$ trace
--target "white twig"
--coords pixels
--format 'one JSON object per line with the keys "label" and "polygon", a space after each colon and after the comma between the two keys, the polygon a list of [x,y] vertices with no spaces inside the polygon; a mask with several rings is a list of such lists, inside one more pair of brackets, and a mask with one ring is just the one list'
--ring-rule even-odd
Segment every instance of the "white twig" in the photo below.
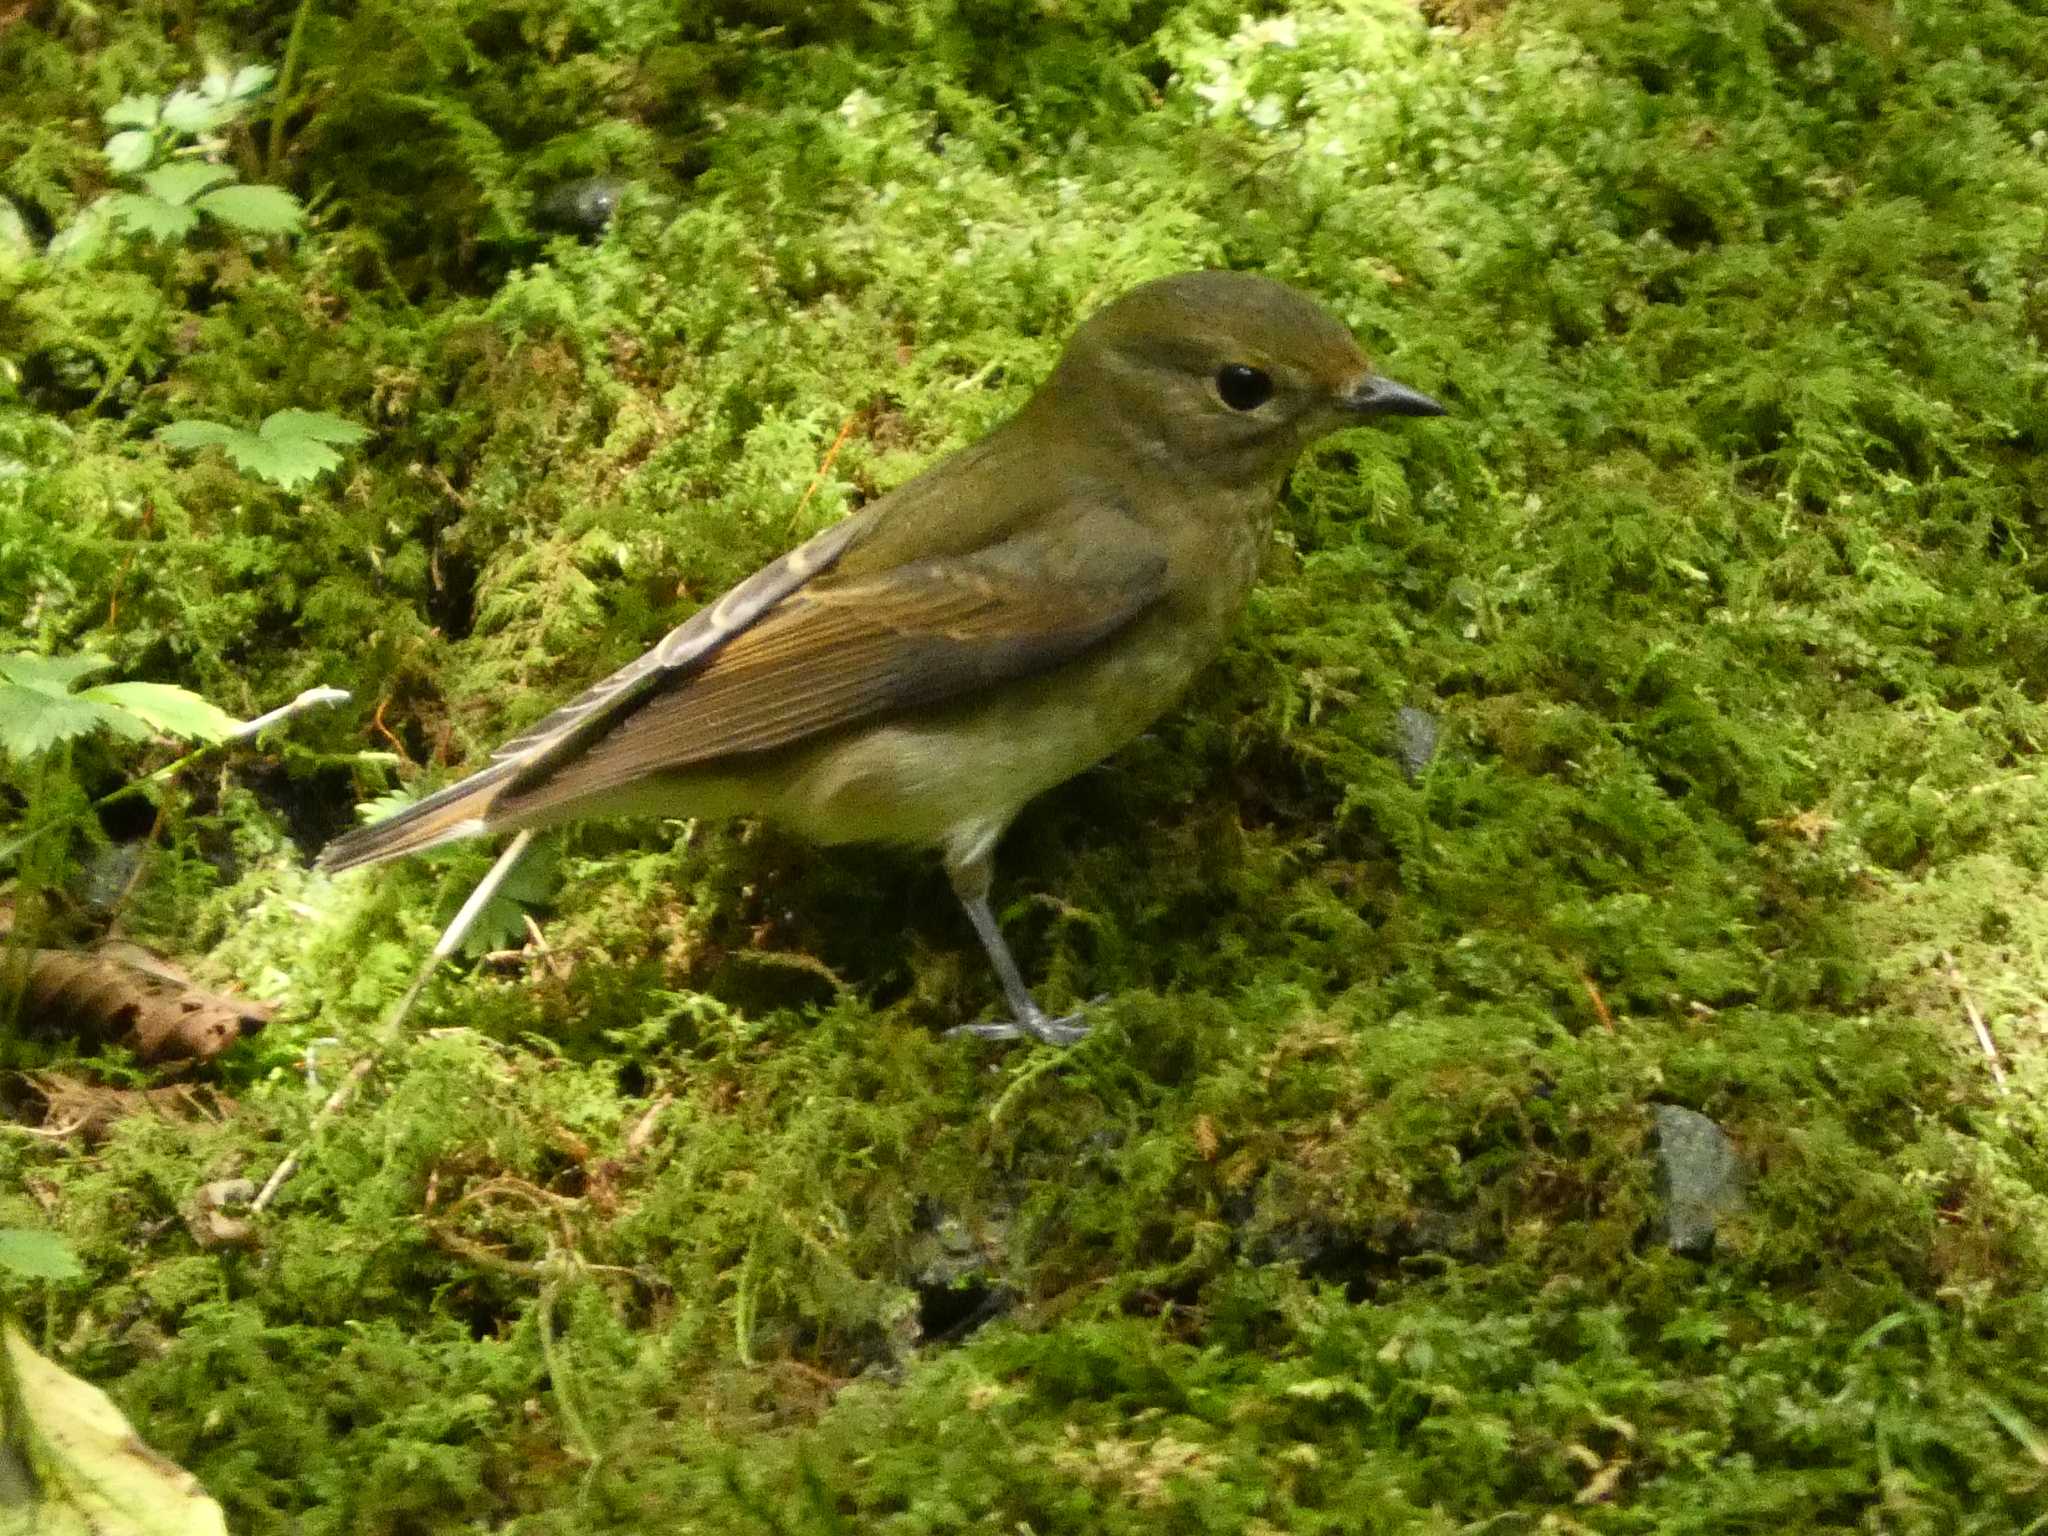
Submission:
{"label": "white twig", "polygon": [[1964,979],[1952,955],[1945,951],[1941,956],[1949,981],[1959,997],[1969,1022],[1988,1061],[1993,1079],[1998,1091],[2003,1094],[2009,1091],[1999,1052],[1986,1023],[1967,987]]}
{"label": "white twig", "polygon": [[525,854],[534,837],[532,830],[521,830],[507,846],[486,876],[480,881],[421,966],[410,986],[379,1026],[363,1054],[357,1058],[313,1118],[305,1140],[276,1166],[250,1205],[252,1213],[261,1213],[302,1163],[313,1140],[327,1123],[348,1104],[361,1082],[375,1066],[380,1054],[396,1037],[438,967],[459,948],[487,904],[493,898]]}
{"label": "white twig", "polygon": [[245,722],[227,736],[228,742],[252,739],[264,730],[315,708],[348,702],[352,695],[346,690],[328,686],[319,686],[305,690],[287,703]]}

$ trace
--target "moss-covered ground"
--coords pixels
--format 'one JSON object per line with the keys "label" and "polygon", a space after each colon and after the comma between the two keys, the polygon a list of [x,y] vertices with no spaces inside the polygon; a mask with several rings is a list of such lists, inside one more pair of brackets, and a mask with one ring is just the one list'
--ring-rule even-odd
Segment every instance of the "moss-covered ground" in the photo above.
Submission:
{"label": "moss-covered ground", "polygon": [[[0,267],[0,607],[9,649],[94,650],[249,716],[319,683],[357,698],[71,842],[76,871],[152,832],[122,927],[284,1012],[207,1071],[231,1109],[128,1117],[99,1142],[0,1134],[0,1224],[55,1226],[86,1262],[76,1283],[1,1282],[53,1355],[107,1390],[251,1532],[2036,1532],[2048,1530],[2048,786],[2037,766],[2048,723],[2048,21],[2026,0],[1298,5],[920,0],[908,7],[589,0],[229,0],[96,6],[52,0],[0,13],[0,181],[29,242]],[[306,859],[368,796],[448,776],[763,560],[996,421],[1026,396],[1080,315],[1145,276],[1210,264],[1258,268],[1320,294],[1395,376],[1443,397],[1453,417],[1333,439],[1295,473],[1265,583],[1230,653],[1156,733],[1032,809],[1006,843],[998,905],[1048,1005],[1104,994],[1093,1039],[1066,1055],[937,1038],[998,1000],[941,876],[918,857],[811,851],[764,828],[597,826],[566,836],[522,892],[546,942],[449,974],[244,1247],[200,1248],[177,1214],[202,1182],[270,1170],[490,857],[482,848],[329,882]],[[34,254],[108,183],[100,111],[218,62],[287,67],[225,154],[312,208],[304,236],[119,243],[92,263]],[[1650,1105],[1698,1108],[1736,1138],[1750,1183],[1705,1260],[1659,1243]],[[149,435],[180,417],[250,424],[285,406],[328,411],[374,429],[338,472],[293,494]],[[550,189],[593,173],[629,184],[601,238],[539,222]],[[102,791],[153,759],[101,742],[10,799]],[[129,1085],[148,1074],[48,1042],[7,1044],[10,1065]],[[1392,747],[1403,707],[1440,721],[1441,749],[1412,781]],[[1944,953],[2002,1041],[2008,1093],[1978,1053]]]}

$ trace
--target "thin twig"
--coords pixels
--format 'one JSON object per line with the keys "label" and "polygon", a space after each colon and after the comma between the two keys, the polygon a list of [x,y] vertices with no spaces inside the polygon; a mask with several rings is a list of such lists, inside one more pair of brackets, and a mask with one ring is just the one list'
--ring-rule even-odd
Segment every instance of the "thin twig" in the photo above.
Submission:
{"label": "thin twig", "polygon": [[389,696],[379,701],[371,722],[371,728],[390,742],[402,761],[410,761],[410,757],[403,744],[384,722],[384,712],[389,702]]}
{"label": "thin twig", "polygon": [[2007,1093],[2008,1089],[2000,1055],[1986,1023],[1951,953],[1944,951],[1941,957],[1949,982],[1959,997],[1968,1020],[1987,1059],[1996,1088],[2001,1095]]}
{"label": "thin twig", "polygon": [[150,864],[146,854],[161,834],[165,824],[169,800],[158,802],[151,825],[142,839],[133,867],[119,892],[109,907],[109,927],[118,923],[120,914],[138,887]]}
{"label": "thin twig", "polygon": [[1611,1034],[1615,1029],[1615,1019],[1597,984],[1588,971],[1579,968],[1578,977],[1600,1023]]}
{"label": "thin twig", "polygon": [[288,38],[281,71],[277,80],[264,173],[271,178],[277,177],[283,157],[285,125],[289,114],[291,93],[298,82],[299,66],[305,27],[313,0],[300,0]]}
{"label": "thin twig", "polygon": [[315,708],[347,702],[352,695],[346,690],[328,686],[317,686],[303,691],[288,703],[245,722],[224,738],[225,742],[234,743],[253,739],[263,731]]}
{"label": "thin twig", "polygon": [[522,859],[535,834],[529,829],[518,833],[460,909],[418,971],[409,988],[378,1027],[362,1055],[358,1057],[313,1118],[304,1140],[276,1166],[251,1204],[252,1213],[261,1213],[302,1163],[316,1135],[350,1102],[359,1086],[375,1066],[383,1050],[396,1038],[422,993],[442,963],[459,948],[483,910]]}
{"label": "thin twig", "polygon": [[557,1351],[553,1334],[553,1318],[560,1274],[569,1267],[566,1259],[558,1252],[550,1255],[549,1268],[554,1275],[542,1285],[538,1301],[536,1323],[542,1357],[555,1393],[558,1409],[568,1436],[570,1451],[593,1465],[603,1459],[576,1404],[574,1389]]}
{"label": "thin twig", "polygon": [[663,1111],[674,1102],[674,1094],[664,1091],[658,1095],[635,1123],[624,1139],[624,1150],[628,1156],[638,1156],[650,1141],[657,1122]]}
{"label": "thin twig", "polygon": [[849,414],[841,424],[835,437],[825,454],[816,473],[801,497],[792,521],[800,520],[809,502],[822,485],[846,440],[865,409],[864,407]]}

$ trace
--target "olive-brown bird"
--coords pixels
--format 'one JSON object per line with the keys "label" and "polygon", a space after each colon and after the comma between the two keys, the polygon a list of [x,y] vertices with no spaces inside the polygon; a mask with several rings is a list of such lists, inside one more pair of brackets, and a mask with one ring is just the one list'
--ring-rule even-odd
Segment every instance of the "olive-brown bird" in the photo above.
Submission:
{"label": "olive-brown bird", "polygon": [[1085,1033],[1077,1015],[1048,1019],[1031,995],[989,909],[993,848],[1025,802],[1131,741],[1168,707],[1223,644],[1256,577],[1286,472],[1312,439],[1376,416],[1441,414],[1437,402],[1374,372],[1347,329],[1307,296],[1265,277],[1211,270],[1143,284],[1087,320],[1039,391],[1002,426],[756,572],[628,664],[499,749],[484,769],[328,846],[319,863],[336,871],[475,835],[602,815],[765,816],[822,843],[885,840],[937,849],[1007,996],[1010,1021],[965,1027],[982,1036],[1068,1043]]}

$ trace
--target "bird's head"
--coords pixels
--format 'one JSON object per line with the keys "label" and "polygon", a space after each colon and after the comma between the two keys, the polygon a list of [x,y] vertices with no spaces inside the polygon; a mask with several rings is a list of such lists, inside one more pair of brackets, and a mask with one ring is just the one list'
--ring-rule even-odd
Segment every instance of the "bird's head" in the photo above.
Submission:
{"label": "bird's head", "polygon": [[1305,294],[1272,279],[1248,273],[1198,270],[1145,283],[1096,313],[1076,332],[1046,390],[1085,428],[1115,421],[1140,452],[1166,455],[1222,483],[1241,484],[1280,476],[1309,442],[1331,431],[1386,415],[1439,415],[1445,410],[1436,400],[1376,373],[1346,327]]}

